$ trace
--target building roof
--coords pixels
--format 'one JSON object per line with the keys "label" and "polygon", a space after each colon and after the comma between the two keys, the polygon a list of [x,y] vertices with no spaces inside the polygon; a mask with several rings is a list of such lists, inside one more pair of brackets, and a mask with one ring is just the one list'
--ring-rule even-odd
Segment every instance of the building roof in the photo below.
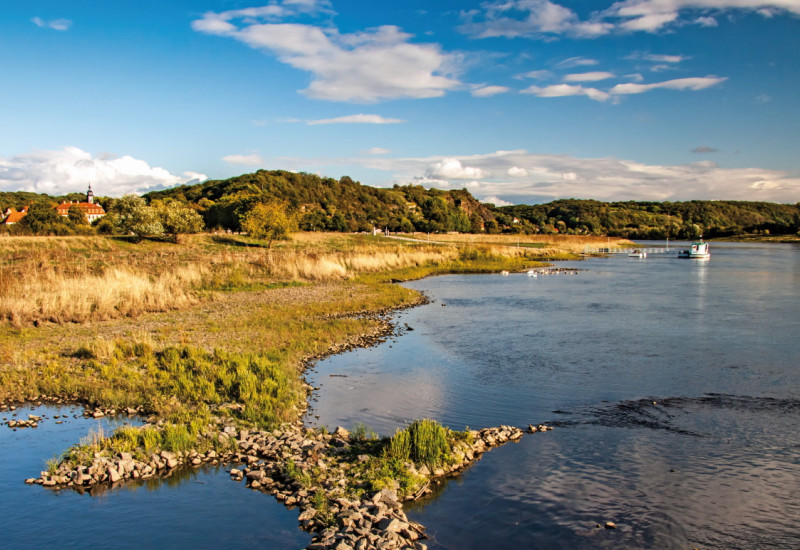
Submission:
{"label": "building roof", "polygon": [[105,213],[103,207],[97,204],[86,202],[63,202],[55,207],[59,214],[66,216],[70,207],[77,206],[83,210],[85,214],[95,214],[104,215]]}
{"label": "building roof", "polygon": [[11,208],[7,210],[7,215],[3,223],[7,225],[18,223],[27,213],[28,207],[27,206],[18,211],[14,210],[16,209]]}

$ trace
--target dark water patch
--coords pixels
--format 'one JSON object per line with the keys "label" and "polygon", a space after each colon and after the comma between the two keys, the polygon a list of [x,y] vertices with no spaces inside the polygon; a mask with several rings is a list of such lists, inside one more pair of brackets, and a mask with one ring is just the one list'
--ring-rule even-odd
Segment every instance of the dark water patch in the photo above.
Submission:
{"label": "dark water patch", "polygon": [[562,427],[581,425],[595,425],[619,428],[642,428],[667,431],[685,435],[700,437],[711,435],[718,436],[719,424],[706,425],[707,430],[691,429],[679,425],[691,415],[708,418],[710,414],[724,410],[735,412],[738,416],[730,416],[731,420],[741,419],[746,414],[774,415],[774,423],[781,424],[786,422],[786,415],[797,415],[800,411],[800,400],[791,398],[783,398],[718,394],[712,394],[695,397],[651,397],[634,400],[627,400],[575,412],[553,411],[558,414],[569,414],[579,416],[571,420],[552,420],[552,424]]}

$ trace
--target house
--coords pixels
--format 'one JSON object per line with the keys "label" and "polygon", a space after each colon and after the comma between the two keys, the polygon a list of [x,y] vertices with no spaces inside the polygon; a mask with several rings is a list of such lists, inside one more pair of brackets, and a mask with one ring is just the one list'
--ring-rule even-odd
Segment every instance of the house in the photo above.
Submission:
{"label": "house", "polygon": [[4,213],[4,218],[2,223],[6,225],[12,225],[19,222],[27,213],[29,207],[27,206],[18,211],[13,208],[8,208]]}
{"label": "house", "polygon": [[[62,216],[67,217],[70,207],[77,206],[82,210],[85,215],[88,222],[91,223],[98,219],[103,217],[106,213],[102,206],[94,203],[94,197],[90,184],[89,186],[85,202],[65,201],[55,207],[56,211]],[[27,206],[18,211],[13,208],[8,208],[4,213],[4,218],[2,223],[5,225],[12,225],[19,222],[28,212],[29,207]]]}
{"label": "house", "polygon": [[89,223],[101,218],[106,214],[102,206],[94,203],[94,197],[90,184],[89,186],[85,202],[80,202],[66,201],[56,206],[56,209],[59,214],[66,217],[70,208],[73,206],[78,206],[84,213]]}

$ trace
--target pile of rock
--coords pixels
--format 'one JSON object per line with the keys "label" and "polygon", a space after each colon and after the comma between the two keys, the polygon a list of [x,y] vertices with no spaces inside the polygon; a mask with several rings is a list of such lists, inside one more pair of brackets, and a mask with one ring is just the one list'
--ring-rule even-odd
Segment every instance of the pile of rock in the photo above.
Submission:
{"label": "pile of rock", "polygon": [[41,420],[41,416],[33,415],[29,415],[27,420],[23,419],[12,419],[7,421],[6,424],[9,428],[37,428],[38,424]]}
{"label": "pile of rock", "polygon": [[[351,550],[410,548],[424,550],[424,527],[406,518],[396,491],[388,489],[373,493],[366,482],[359,483],[359,463],[370,460],[369,455],[359,455],[358,442],[351,440],[349,432],[341,427],[332,433],[306,428],[299,421],[272,431],[240,430],[231,425],[216,427],[213,436],[236,450],[223,454],[214,451],[175,453],[164,451],[140,461],[130,453],[120,453],[112,458],[96,454],[90,465],[74,466],[63,463],[53,471],[42,473],[39,479],[27,479],[26,483],[58,488],[65,487],[83,490],[99,485],[170,475],[177,468],[223,463],[240,464],[229,471],[232,479],[245,482],[249,488],[269,493],[289,507],[298,507],[300,526],[315,535],[309,548]],[[418,498],[430,491],[428,486],[465,468],[489,449],[522,438],[523,431],[515,427],[502,426],[475,431],[454,446],[452,464],[431,470],[427,467],[408,464],[409,470],[426,480],[419,491],[405,499]],[[352,498],[354,486],[362,496]]]}
{"label": "pile of rock", "polygon": [[130,416],[146,414],[144,408],[140,406],[134,407],[126,407],[118,409],[113,408],[91,407],[88,406],[84,409],[83,416],[89,418],[101,418],[105,416],[114,416],[120,414],[125,414]]}
{"label": "pile of rock", "polygon": [[41,471],[41,477],[25,479],[25,483],[41,485],[47,487],[68,487],[78,489],[87,489],[99,484],[115,483],[127,480],[147,479],[159,475],[166,475],[180,466],[198,466],[205,463],[217,464],[222,460],[229,460],[231,456],[222,456],[212,450],[205,453],[190,452],[182,453],[175,453],[163,451],[158,454],[153,454],[145,461],[135,459],[131,453],[120,453],[114,457],[96,456],[90,465],[82,465],[72,466],[64,461],[53,471]]}
{"label": "pile of rock", "polygon": [[[245,464],[244,468],[230,470],[233,480],[246,480],[247,486],[272,494],[286,505],[300,507],[299,521],[304,529],[315,534],[310,549],[332,548],[343,550],[382,548],[410,548],[423,549],[424,527],[409,520],[402,509],[402,504],[395,491],[386,489],[354,500],[344,497],[344,489],[348,484],[353,465],[337,459],[349,450],[353,444],[346,429],[339,427],[332,435],[295,426],[273,432],[243,431],[238,434],[240,451],[235,458]],[[418,469],[410,465],[414,472],[425,477],[431,482],[462,470],[488,449],[522,438],[523,431],[515,427],[501,426],[471,432],[471,443],[463,442],[454,449],[455,462],[446,468],[440,467],[432,471],[425,465]],[[312,484],[309,476],[304,484],[297,480],[314,468],[319,478]],[[320,491],[329,498],[322,509],[315,508],[320,505],[314,496]],[[295,471],[295,480],[287,474],[286,464],[291,463]],[[424,488],[415,495],[409,495],[407,499],[418,498],[429,491]],[[368,456],[360,456],[357,460],[368,460]]]}

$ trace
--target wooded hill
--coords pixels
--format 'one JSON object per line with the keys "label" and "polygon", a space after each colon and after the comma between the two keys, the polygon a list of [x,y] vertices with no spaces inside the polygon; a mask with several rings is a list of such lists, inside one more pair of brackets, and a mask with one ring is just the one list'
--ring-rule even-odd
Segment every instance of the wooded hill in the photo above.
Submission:
{"label": "wooded hill", "polygon": [[444,191],[433,189],[427,190],[420,186],[396,186],[390,189],[365,186],[345,176],[337,180],[304,173],[260,170],[254,173],[223,180],[217,180],[150,193],[144,196],[151,201],[176,199],[196,205],[208,228],[239,229],[239,220],[255,203],[276,200],[284,203],[299,214],[299,227],[304,230],[347,231],[372,231],[373,227],[386,228],[394,232],[439,232],[444,231],[477,232],[482,230],[485,223],[494,220],[490,206],[481,204],[466,190]]}
{"label": "wooded hill", "polygon": [[466,190],[445,191],[412,185],[378,188],[362,185],[346,176],[338,180],[304,173],[260,170],[254,173],[151,193],[145,196],[149,200],[179,200],[196,205],[209,228],[218,227],[237,230],[240,215],[259,201],[280,200],[299,212],[301,230],[369,231],[374,227],[406,232],[415,231],[430,232],[453,231],[466,232],[557,233],[606,235],[646,239],[714,237],[751,233],[794,234],[800,230],[800,203],[794,205],[746,201],[624,202],[566,199],[538,205],[496,206],[479,202]]}
{"label": "wooded hill", "polygon": [[[370,231],[375,227],[396,232],[480,232],[588,234],[648,239],[693,239],[703,235],[708,238],[746,234],[796,234],[800,229],[800,205],[745,201],[625,202],[567,199],[536,205],[495,206],[478,202],[467,190],[441,190],[412,185],[377,188],[363,185],[344,175],[338,180],[305,173],[261,170],[224,180],[216,180],[149,193],[144,196],[150,203],[177,201],[184,202],[201,214],[208,229],[241,230],[240,222],[256,203],[277,201],[296,212],[301,230],[338,231]],[[40,200],[77,200],[72,195],[56,197],[21,192],[17,193],[0,193],[0,208],[18,208]],[[115,200],[99,196],[98,201],[111,213]]]}

